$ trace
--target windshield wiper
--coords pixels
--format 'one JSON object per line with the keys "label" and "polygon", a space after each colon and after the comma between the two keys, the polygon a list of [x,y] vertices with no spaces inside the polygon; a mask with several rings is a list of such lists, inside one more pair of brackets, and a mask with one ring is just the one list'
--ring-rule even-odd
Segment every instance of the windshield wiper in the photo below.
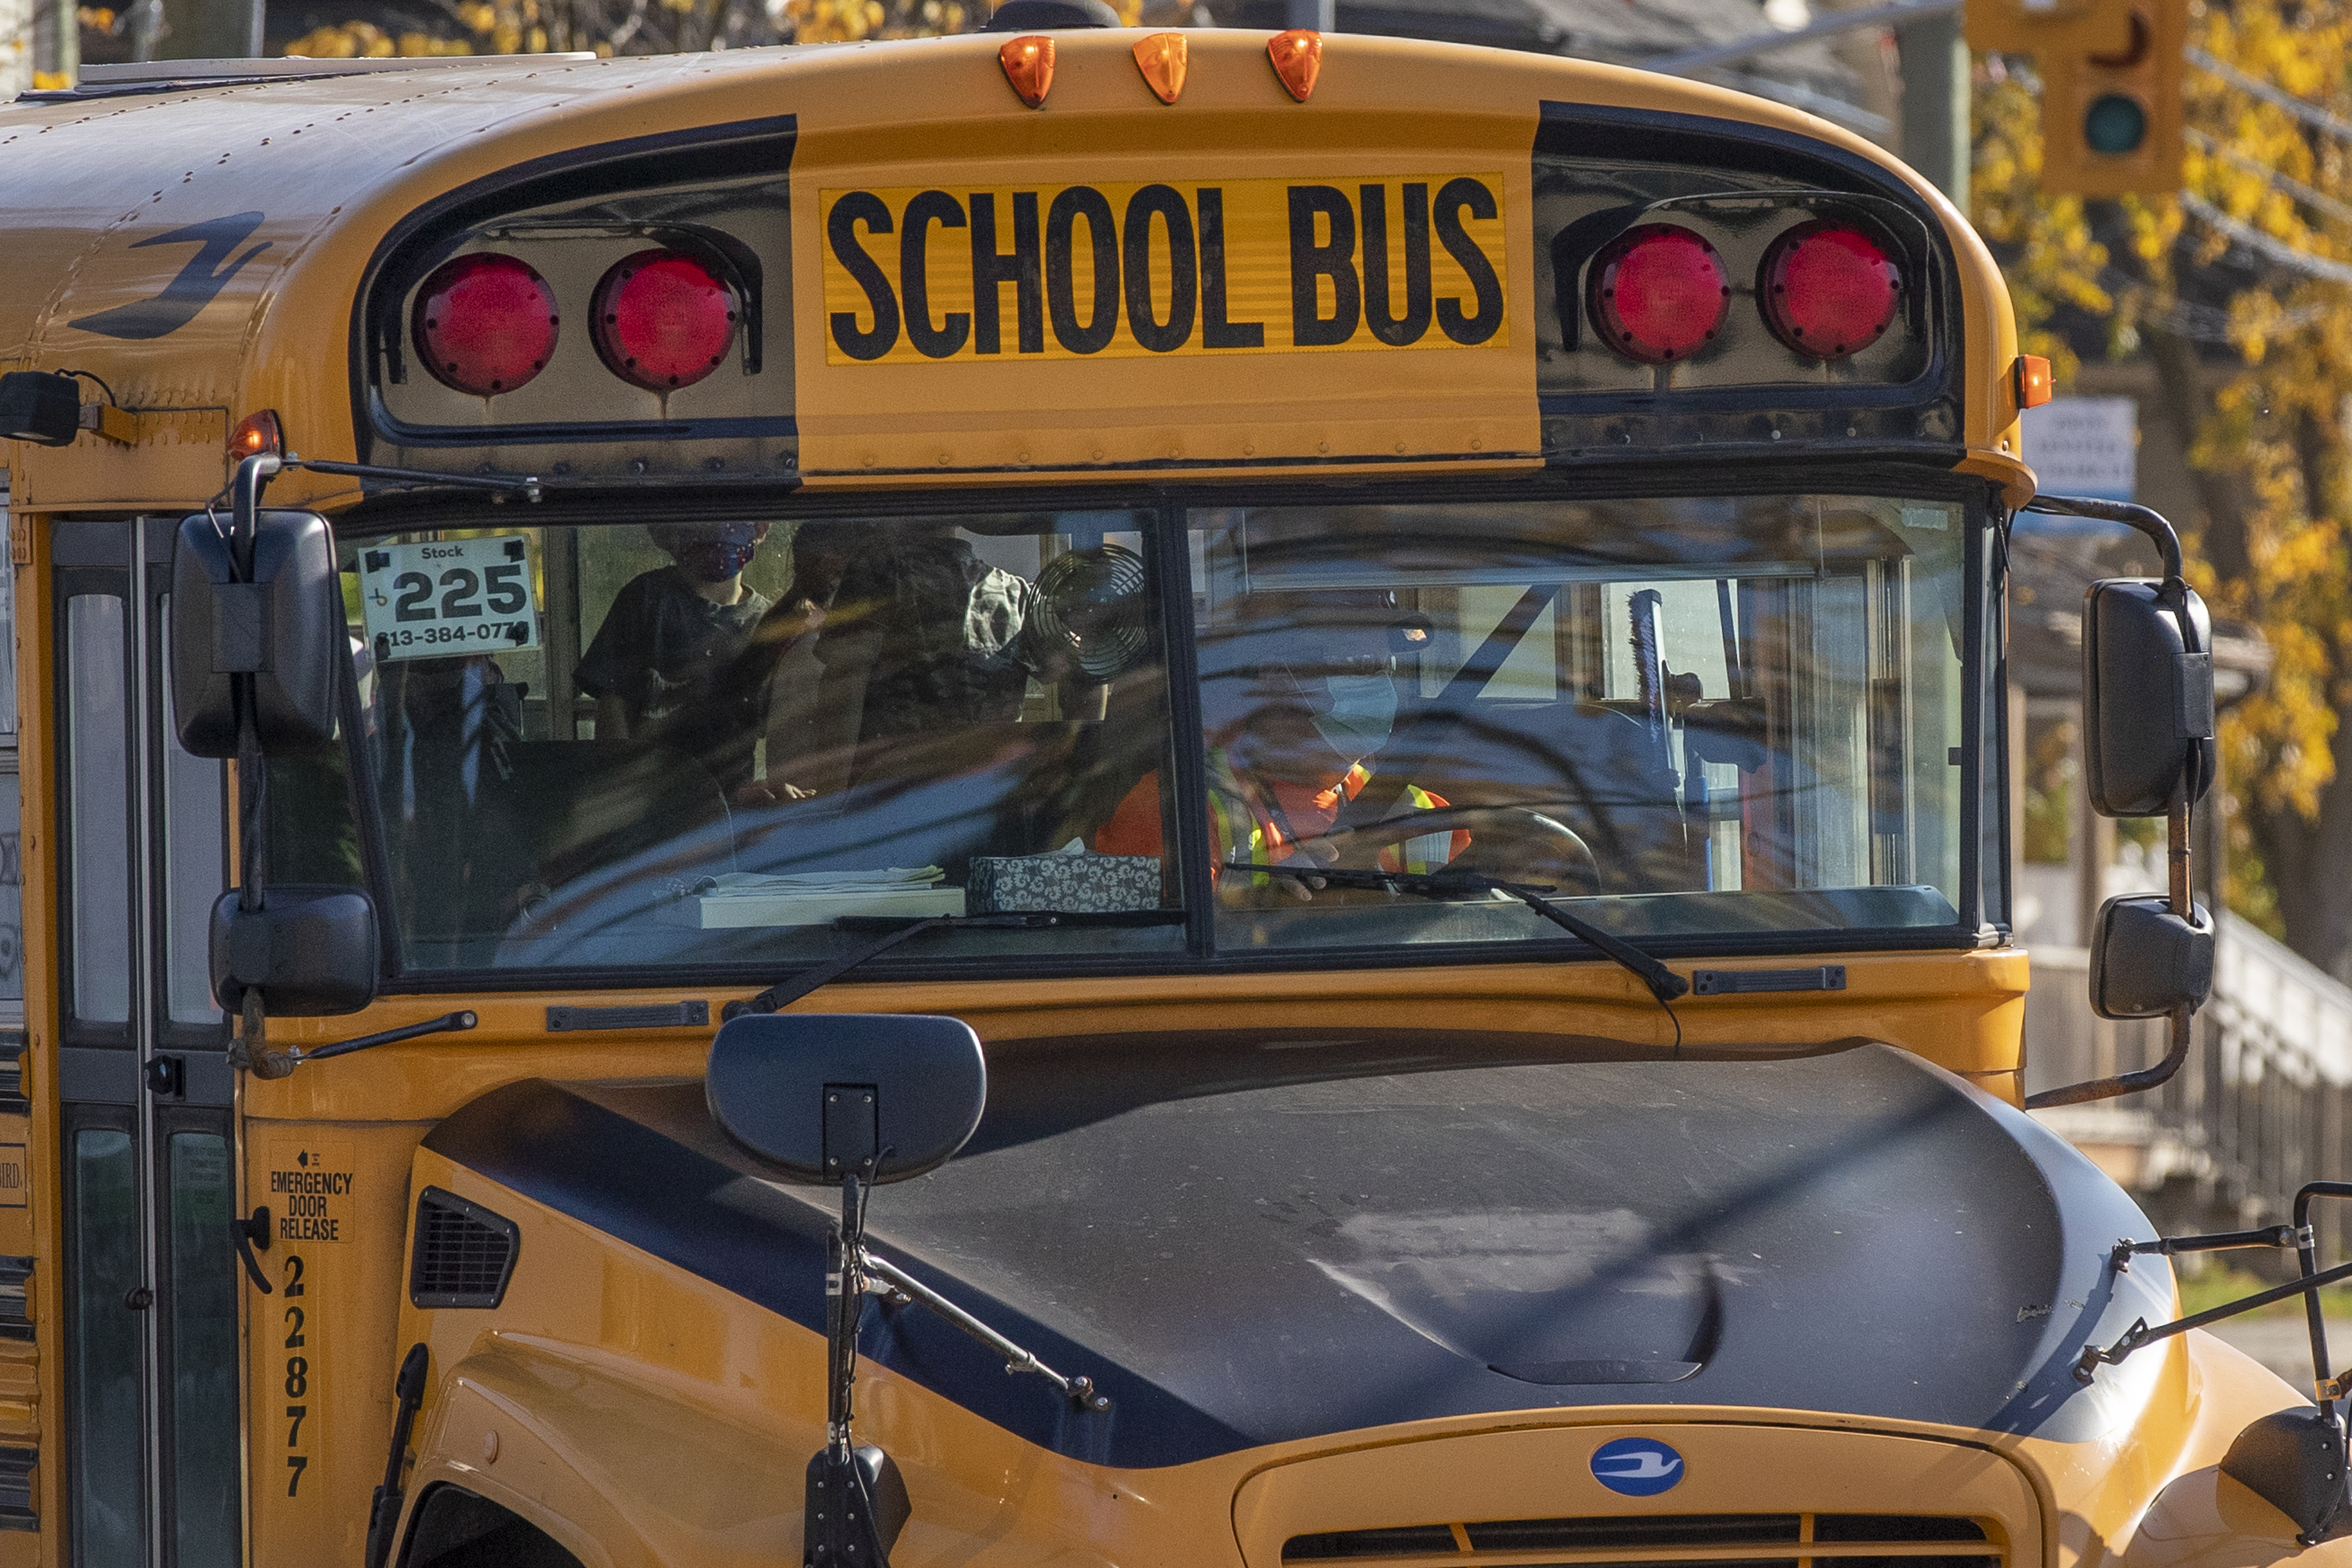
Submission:
{"label": "windshield wiper", "polygon": [[1470,893],[1501,892],[1517,900],[1543,918],[1581,940],[1642,980],[1663,1006],[1689,992],[1690,984],[1648,953],[1590,922],[1557,908],[1543,896],[1558,889],[1549,885],[1516,883],[1467,869],[1448,869],[1433,873],[1408,873],[1279,865],[1246,867],[1246,870],[1321,881],[1336,887],[1388,890],[1441,900],[1456,900]]}
{"label": "windshield wiper", "polygon": [[881,932],[877,940],[800,973],[747,999],[728,1003],[722,1011],[722,1021],[751,1013],[774,1013],[919,934],[940,929],[988,929],[1115,928],[1182,924],[1187,917],[1183,910],[1152,910],[1104,911],[1026,911],[920,917],[839,915],[831,923],[832,929],[844,932]]}

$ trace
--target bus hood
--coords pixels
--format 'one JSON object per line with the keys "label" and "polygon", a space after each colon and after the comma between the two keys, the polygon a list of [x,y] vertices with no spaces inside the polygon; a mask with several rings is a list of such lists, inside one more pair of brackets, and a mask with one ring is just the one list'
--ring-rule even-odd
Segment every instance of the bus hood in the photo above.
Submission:
{"label": "bus hood", "polygon": [[[1565,1040],[1136,1037],[1000,1047],[982,1131],[948,1167],[874,1196],[870,1234],[879,1251],[1065,1373],[1087,1374],[1114,1402],[1108,1414],[1077,1414],[1041,1378],[1005,1376],[1001,1360],[922,1310],[869,1307],[863,1354],[1034,1443],[1092,1462],[1138,1468],[1426,1417],[1570,1405],[1807,1408],[2079,1442],[2127,1421],[2154,1383],[2156,1352],[2079,1384],[2071,1370],[2083,1347],[2170,1315],[2172,1278],[2155,1259],[2116,1275],[2105,1259],[2116,1237],[2152,1235],[2144,1215],[2093,1165],[2027,1117],[1943,1071],[1881,1044],[1780,1061],[1559,1061]],[[426,1147],[513,1190],[820,1331],[827,1193],[775,1184],[711,1122],[698,1080],[609,1085],[523,1081],[486,1095],[436,1128]]]}

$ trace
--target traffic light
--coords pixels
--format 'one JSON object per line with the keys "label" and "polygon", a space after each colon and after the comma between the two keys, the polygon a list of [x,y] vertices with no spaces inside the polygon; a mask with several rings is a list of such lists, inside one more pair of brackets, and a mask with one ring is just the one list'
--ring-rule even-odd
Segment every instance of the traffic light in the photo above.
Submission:
{"label": "traffic light", "polygon": [[2036,58],[2042,80],[2042,188],[2047,192],[2107,198],[2128,194],[2162,195],[2179,190],[2184,148],[2182,99],[2188,0],[2124,0],[2113,9],[2127,18],[2128,35],[2122,47],[2109,50],[2047,49]]}
{"label": "traffic light", "polygon": [[2126,0],[1965,0],[1965,39],[1970,49],[2013,54],[2038,55],[2063,52],[2084,54],[2126,49],[2130,40],[2128,5]]}

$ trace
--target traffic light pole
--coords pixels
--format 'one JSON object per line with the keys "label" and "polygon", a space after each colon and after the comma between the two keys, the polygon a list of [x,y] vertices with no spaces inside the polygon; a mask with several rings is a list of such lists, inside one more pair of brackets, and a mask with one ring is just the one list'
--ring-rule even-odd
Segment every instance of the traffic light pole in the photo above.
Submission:
{"label": "traffic light pole", "polygon": [[1958,206],[1966,210],[1970,150],[1969,118],[1970,68],[1961,24],[1962,0],[1895,0],[1892,4],[1824,14],[1804,27],[1783,33],[1769,32],[1642,60],[1643,68],[1675,75],[1731,64],[1793,45],[1863,28],[1892,26],[1898,40],[1903,78],[1902,152],[1906,162],[1926,175]]}
{"label": "traffic light pole", "polygon": [[1953,11],[1910,20],[1896,29],[1902,80],[1901,153],[1906,162],[1934,183],[1962,213],[1968,211],[1970,157],[1970,56],[1963,40],[1960,13]]}

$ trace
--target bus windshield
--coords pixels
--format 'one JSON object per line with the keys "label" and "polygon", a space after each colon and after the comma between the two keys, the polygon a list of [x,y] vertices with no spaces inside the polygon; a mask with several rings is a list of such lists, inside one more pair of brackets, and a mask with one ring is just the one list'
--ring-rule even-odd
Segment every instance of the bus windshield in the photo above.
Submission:
{"label": "bus windshield", "polygon": [[[1463,888],[1434,900],[1288,875],[1322,867],[1409,873],[1462,868],[1544,888],[1587,919],[1638,937],[1950,926],[1958,905],[1965,504],[1836,494],[1172,507],[453,528],[343,539],[341,559],[357,668],[355,790],[406,972],[753,965],[783,973],[871,941],[836,919],[1024,911],[1182,911],[1191,895],[1209,919],[940,931],[919,951],[923,962],[1034,955],[1167,963],[1197,953],[1562,940],[1519,903]],[[280,765],[281,790],[321,772]]]}

